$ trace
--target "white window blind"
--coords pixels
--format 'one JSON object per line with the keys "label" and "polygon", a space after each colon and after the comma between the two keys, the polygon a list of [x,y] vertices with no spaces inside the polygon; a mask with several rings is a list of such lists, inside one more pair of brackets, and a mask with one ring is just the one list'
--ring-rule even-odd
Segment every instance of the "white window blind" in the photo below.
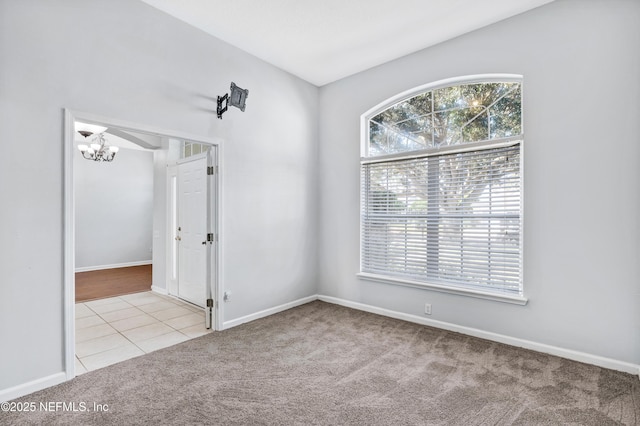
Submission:
{"label": "white window blind", "polygon": [[512,146],[440,155],[427,155],[416,158],[362,163],[362,194],[361,267],[364,272],[421,281],[429,283],[514,295],[521,295],[520,257],[520,143],[516,141]]}

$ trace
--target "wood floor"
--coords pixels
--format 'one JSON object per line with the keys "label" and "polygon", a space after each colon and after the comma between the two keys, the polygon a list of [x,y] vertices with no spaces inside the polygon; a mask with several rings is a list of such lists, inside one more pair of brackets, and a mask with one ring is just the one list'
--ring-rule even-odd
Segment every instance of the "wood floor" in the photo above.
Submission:
{"label": "wood floor", "polygon": [[152,265],[137,266],[85,272],[80,272],[75,274],[75,302],[80,302],[147,291],[150,291],[152,283]]}

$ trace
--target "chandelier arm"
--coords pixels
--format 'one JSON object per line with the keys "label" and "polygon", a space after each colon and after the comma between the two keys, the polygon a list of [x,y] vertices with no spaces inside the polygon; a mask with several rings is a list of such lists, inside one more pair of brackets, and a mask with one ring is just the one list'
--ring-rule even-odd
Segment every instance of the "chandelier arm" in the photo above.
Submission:
{"label": "chandelier arm", "polygon": [[117,151],[117,147],[114,149],[106,144],[107,141],[103,133],[93,134],[86,132],[79,132],[86,138],[91,135],[91,143],[88,147],[81,145],[79,145],[80,150],[84,159],[102,162],[112,162]]}

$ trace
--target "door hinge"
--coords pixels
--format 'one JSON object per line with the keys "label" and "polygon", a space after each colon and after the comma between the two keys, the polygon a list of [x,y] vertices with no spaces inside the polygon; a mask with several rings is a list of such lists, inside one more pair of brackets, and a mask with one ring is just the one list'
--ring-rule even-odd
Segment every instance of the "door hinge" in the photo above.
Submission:
{"label": "door hinge", "polygon": [[213,301],[213,299],[207,299],[206,303],[208,308],[212,308],[214,306]]}
{"label": "door hinge", "polygon": [[217,235],[215,235],[212,233],[208,233],[207,236],[207,241],[211,243],[215,241],[217,241]]}
{"label": "door hinge", "polygon": [[207,169],[207,175],[213,175],[218,173],[218,166],[208,166]]}

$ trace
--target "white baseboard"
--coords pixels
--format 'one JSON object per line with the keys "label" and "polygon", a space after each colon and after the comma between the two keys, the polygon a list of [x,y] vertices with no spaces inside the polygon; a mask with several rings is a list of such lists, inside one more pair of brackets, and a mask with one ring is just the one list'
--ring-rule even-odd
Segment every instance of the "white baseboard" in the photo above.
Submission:
{"label": "white baseboard", "polygon": [[222,330],[237,326],[244,323],[275,314],[282,311],[314,301],[318,299],[318,295],[314,295],[303,298],[281,305],[261,311],[248,315],[232,320],[224,322],[222,326]]}
{"label": "white baseboard", "polygon": [[318,295],[318,299],[322,301],[372,313],[419,324],[430,326],[472,336],[552,355],[605,368],[624,372],[640,376],[640,365],[630,363],[600,356],[526,340],[449,323],[425,318],[418,316],[390,310],[360,303],[323,295]]}
{"label": "white baseboard", "polygon": [[[324,295],[313,295],[235,319],[223,323],[222,330],[274,314],[298,306],[317,300],[339,305],[388,317],[456,332],[493,341],[557,356],[564,358],[636,375],[640,378],[640,365],[540,343],[512,337],[426,318],[351,301]],[[59,373],[0,391],[0,402],[8,401],[61,383],[67,380],[65,372]],[[166,289],[156,289],[152,290],[166,295]]]}
{"label": "white baseboard", "polygon": [[106,265],[102,265],[83,267],[78,267],[74,269],[76,273],[80,272],[84,272],[100,270],[120,268],[137,266],[148,265],[152,264],[152,260],[146,260],[144,261],[139,261],[123,263]]}
{"label": "white baseboard", "polygon": [[159,294],[164,295],[168,295],[168,291],[166,288],[162,288],[155,286],[152,285],[151,288],[152,291]]}
{"label": "white baseboard", "polygon": [[16,386],[6,389],[0,390],[0,402],[6,402],[20,397],[61,383],[67,380],[66,373],[61,372],[46,377],[35,380]]}

